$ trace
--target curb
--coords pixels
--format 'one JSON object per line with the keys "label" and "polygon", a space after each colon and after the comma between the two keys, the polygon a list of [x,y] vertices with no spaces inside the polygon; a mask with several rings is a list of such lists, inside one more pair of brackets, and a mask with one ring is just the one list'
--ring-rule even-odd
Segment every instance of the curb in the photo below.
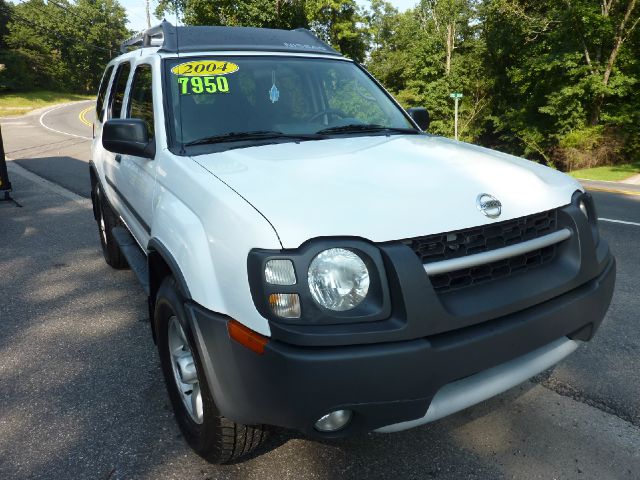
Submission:
{"label": "curb", "polygon": [[7,170],[13,175],[17,175],[27,180],[37,184],[47,190],[67,200],[71,200],[83,208],[91,208],[91,200],[79,195],[32,172],[19,165],[14,161],[7,161]]}
{"label": "curb", "polygon": [[627,184],[636,185],[640,185],[640,174],[636,174],[622,181],[622,183]]}

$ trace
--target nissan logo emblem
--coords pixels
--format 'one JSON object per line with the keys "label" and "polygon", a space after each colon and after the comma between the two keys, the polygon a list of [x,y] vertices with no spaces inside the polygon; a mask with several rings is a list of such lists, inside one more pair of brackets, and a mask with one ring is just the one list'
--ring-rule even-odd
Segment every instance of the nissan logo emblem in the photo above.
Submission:
{"label": "nissan logo emblem", "polygon": [[502,205],[500,201],[491,195],[486,193],[482,193],[477,196],[476,203],[477,207],[484,215],[490,218],[495,218],[499,217],[501,213],[501,209]]}

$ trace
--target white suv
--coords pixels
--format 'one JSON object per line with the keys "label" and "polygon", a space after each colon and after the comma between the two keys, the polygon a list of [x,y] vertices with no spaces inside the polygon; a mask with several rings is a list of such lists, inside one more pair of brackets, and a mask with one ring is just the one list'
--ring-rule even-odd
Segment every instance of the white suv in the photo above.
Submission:
{"label": "white suv", "polygon": [[123,44],[124,53],[108,64],[98,95],[91,179],[94,210],[106,263],[116,268],[132,267],[147,292],[152,329],[178,423],[191,447],[211,462],[227,462],[248,453],[263,441],[268,424],[298,430],[316,438],[335,438],[368,431],[392,432],[430,422],[495,395],[554,365],[597,331],[611,300],[616,265],[599,233],[592,199],[575,180],[556,171],[519,158],[428,134],[428,112],[419,108],[404,111],[364,68],[336,52],[305,30],[288,31],[233,27],[178,27],[164,23]]}

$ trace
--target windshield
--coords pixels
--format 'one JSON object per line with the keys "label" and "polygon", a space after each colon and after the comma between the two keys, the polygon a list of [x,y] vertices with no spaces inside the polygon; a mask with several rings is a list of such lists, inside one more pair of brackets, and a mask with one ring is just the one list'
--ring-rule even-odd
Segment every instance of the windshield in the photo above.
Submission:
{"label": "windshield", "polygon": [[379,133],[418,133],[401,109],[357,66],[348,61],[324,59],[259,56],[217,56],[167,60],[165,70],[170,91],[170,110],[172,134],[179,146],[202,145],[221,145],[223,149],[232,148],[231,142],[254,143],[267,140],[289,141],[315,140],[337,135],[367,135]]}

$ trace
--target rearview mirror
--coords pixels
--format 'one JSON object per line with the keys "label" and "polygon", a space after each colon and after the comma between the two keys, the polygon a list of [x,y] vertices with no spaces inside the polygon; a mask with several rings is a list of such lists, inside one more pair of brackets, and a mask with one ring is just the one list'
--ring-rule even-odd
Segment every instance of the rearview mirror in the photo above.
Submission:
{"label": "rearview mirror", "polygon": [[141,119],[131,118],[126,119],[111,119],[104,123],[102,134],[102,144],[105,149],[113,153],[129,155],[152,159],[155,157],[155,141],[149,138],[149,133],[145,121]]}
{"label": "rearview mirror", "polygon": [[430,117],[428,112],[426,108],[422,107],[412,107],[407,110],[407,112],[415,122],[423,131],[427,130],[430,124]]}

